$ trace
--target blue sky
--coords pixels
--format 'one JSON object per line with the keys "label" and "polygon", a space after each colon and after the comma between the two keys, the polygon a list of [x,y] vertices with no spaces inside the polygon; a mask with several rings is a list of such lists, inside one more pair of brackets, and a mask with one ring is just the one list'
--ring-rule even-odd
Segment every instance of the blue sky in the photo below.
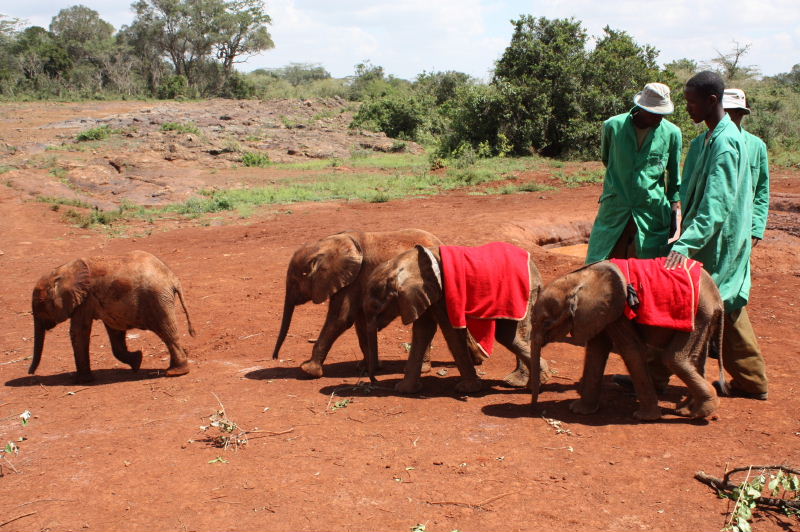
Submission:
{"label": "blue sky", "polygon": [[[529,1],[507,0],[267,0],[266,11],[274,18],[270,30],[277,48],[253,57],[239,67],[242,71],[283,66],[292,62],[322,64],[335,78],[351,75],[356,64],[368,59],[374,64],[383,66],[386,72],[410,80],[423,71],[457,70],[485,80],[510,40],[512,29],[509,21],[524,13],[551,18],[573,17],[581,21],[590,35],[600,35],[606,25],[629,32],[641,44],[651,44],[661,51],[659,63],[685,57],[701,62],[732,49],[734,41],[752,46],[743,63],[757,66],[765,76],[786,72],[800,61],[800,8],[797,0],[670,1],[666,2],[571,0]],[[0,14],[25,20],[28,25],[47,26],[60,9],[81,4],[96,10],[102,18],[118,28],[132,21],[133,15],[126,0],[37,0],[17,4],[5,0],[0,5]]]}

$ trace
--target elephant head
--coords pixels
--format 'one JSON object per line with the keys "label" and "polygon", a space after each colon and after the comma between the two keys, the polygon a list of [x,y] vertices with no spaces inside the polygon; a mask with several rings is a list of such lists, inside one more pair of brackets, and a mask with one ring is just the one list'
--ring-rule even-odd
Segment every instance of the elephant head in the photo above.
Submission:
{"label": "elephant head", "polygon": [[353,233],[340,233],[322,239],[316,242],[305,244],[295,251],[288,266],[282,320],[272,359],[278,358],[278,354],[288,332],[295,306],[311,301],[316,304],[322,303],[343,288],[351,284],[358,276],[361,269],[364,256],[361,246]]}
{"label": "elephant head", "polygon": [[[553,281],[543,289],[534,307],[533,336],[531,355],[531,367],[535,369],[540,362],[542,346],[571,334],[577,343],[584,345],[624,312],[626,297],[625,282],[617,268],[610,263],[599,263],[583,267]],[[534,403],[538,400],[539,379],[531,378],[530,383]]]}
{"label": "elephant head", "polygon": [[368,363],[368,370],[371,381],[375,382],[374,374],[378,359],[378,352],[376,342],[377,332],[399,315],[405,325],[412,323],[425,313],[431,305],[440,300],[443,296],[440,262],[437,247],[433,250],[417,244],[415,247],[380,265],[372,273],[368,281],[363,305],[366,318],[367,335],[370,340]]}
{"label": "elephant head", "polygon": [[88,292],[90,281],[90,274],[88,265],[82,259],[76,259],[57,268],[49,274],[42,277],[35,285],[32,296],[32,312],[34,320],[34,352],[29,374],[33,374],[40,363],[46,332],[71,317],[75,309],[81,305],[85,299]]}

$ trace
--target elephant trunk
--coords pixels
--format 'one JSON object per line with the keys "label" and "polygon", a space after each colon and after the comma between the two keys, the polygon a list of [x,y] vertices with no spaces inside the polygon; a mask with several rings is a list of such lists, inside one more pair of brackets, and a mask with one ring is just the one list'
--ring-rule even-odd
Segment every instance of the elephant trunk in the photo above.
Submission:
{"label": "elephant trunk", "polygon": [[279,352],[288,332],[295,306],[295,299],[289,287],[287,286],[280,329],[272,357],[274,359],[278,359]]}
{"label": "elephant trunk", "polygon": [[29,374],[34,374],[40,362],[43,349],[46,332],[46,328],[43,322],[39,318],[34,318],[34,350],[31,364],[28,371]]}
{"label": "elephant trunk", "polygon": [[544,342],[543,334],[539,331],[535,332],[531,348],[531,356],[529,362],[529,385],[531,392],[531,404],[535,405],[537,402],[541,384],[541,374],[540,370],[541,358],[541,353]]}

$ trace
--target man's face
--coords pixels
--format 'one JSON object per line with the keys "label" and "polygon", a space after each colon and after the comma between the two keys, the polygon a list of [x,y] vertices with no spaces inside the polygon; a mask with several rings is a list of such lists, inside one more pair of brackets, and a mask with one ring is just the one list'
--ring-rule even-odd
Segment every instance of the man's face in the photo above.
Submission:
{"label": "man's face", "polygon": [[733,109],[726,109],[726,111],[729,115],[731,119],[737,126],[741,127],[742,120],[747,113],[742,109],[737,108]]}
{"label": "man's face", "polygon": [[691,119],[696,123],[700,123],[706,120],[710,114],[717,99],[716,96],[704,96],[691,87],[686,87],[684,93],[687,111]]}
{"label": "man's face", "polygon": [[642,129],[649,128],[653,128],[659,125],[664,116],[657,114],[644,110],[646,109],[638,108],[634,115],[634,122],[636,126]]}

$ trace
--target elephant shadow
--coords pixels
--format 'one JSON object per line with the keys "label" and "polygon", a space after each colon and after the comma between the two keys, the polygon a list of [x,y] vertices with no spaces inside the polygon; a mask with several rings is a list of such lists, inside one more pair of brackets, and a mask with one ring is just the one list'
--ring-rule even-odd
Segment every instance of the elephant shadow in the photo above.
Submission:
{"label": "elephant shadow", "polygon": [[[554,418],[565,423],[588,426],[627,425],[636,425],[644,423],[706,425],[710,422],[705,419],[692,419],[685,417],[663,417],[659,420],[642,422],[631,415],[637,406],[636,399],[609,381],[604,383],[604,388],[608,391],[603,407],[596,414],[586,415],[573,413],[569,407],[574,398],[565,399],[539,400],[535,406],[528,403],[499,403],[483,406],[482,411],[487,415],[506,419],[532,417]],[[676,402],[686,390],[677,386],[669,386],[661,401],[663,415],[675,415],[674,409],[666,406],[665,402]],[[542,386],[544,392],[558,392],[575,391],[577,384],[549,383]]]}
{"label": "elephant shadow", "polygon": [[85,383],[76,382],[76,372],[66,372],[49,375],[27,375],[6,381],[5,386],[9,387],[44,386],[58,386],[69,387],[78,385],[83,386],[94,386],[110,384],[118,382],[132,382],[162,378],[166,376],[165,370],[159,369],[148,369],[135,372],[125,368],[117,369],[98,369],[92,371],[93,381]]}
{"label": "elephant shadow", "polygon": [[[455,391],[456,384],[461,380],[456,371],[452,376],[441,376],[432,371],[433,375],[425,375],[421,377],[422,391],[416,394],[403,394],[395,390],[394,386],[402,380],[401,378],[386,378],[373,385],[368,380],[354,385],[341,384],[326,386],[320,389],[320,394],[328,396],[335,392],[337,396],[360,397],[403,397],[411,399],[423,399],[450,397],[459,400],[466,400],[466,396]],[[483,387],[479,392],[470,393],[469,397],[482,397],[500,394],[519,394],[530,393],[526,388],[512,388],[499,379],[483,379]],[[441,363],[442,366],[453,367],[453,364]],[[438,366],[435,361],[432,366]]]}
{"label": "elephant shadow", "polygon": [[[277,366],[255,370],[245,374],[246,378],[257,380],[291,379],[298,380],[312,380],[316,378],[309,375],[298,367]],[[325,364],[325,378],[354,378],[366,376],[366,370],[360,360],[345,361]],[[405,367],[405,360],[399,359],[393,360],[381,360],[378,375],[402,374]],[[432,368],[445,367],[453,367],[453,363],[432,361]]]}

